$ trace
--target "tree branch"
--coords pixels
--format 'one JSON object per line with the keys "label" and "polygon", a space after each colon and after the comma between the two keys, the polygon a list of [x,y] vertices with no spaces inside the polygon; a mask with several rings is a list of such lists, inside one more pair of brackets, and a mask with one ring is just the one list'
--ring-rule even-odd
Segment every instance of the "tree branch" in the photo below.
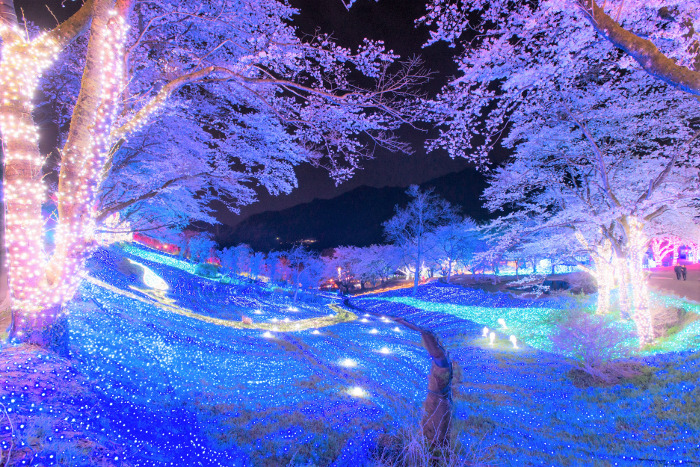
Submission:
{"label": "tree branch", "polygon": [[577,0],[577,4],[585,13],[587,18],[595,30],[615,46],[626,52],[639,63],[646,72],[676,88],[695,95],[700,95],[700,72],[692,70],[686,67],[679,65],[672,59],[663,54],[650,40],[644,39],[625,29],[616,21],[605,13],[603,8],[598,5],[595,0]]}
{"label": "tree branch", "polygon": [[139,196],[107,207],[101,210],[96,217],[96,222],[101,222],[113,213],[118,212],[136,203],[150,199],[156,196],[165,189],[173,184],[186,179],[195,178],[206,174],[204,173],[199,173],[197,174],[190,174],[181,176],[167,181],[158,188],[154,189]]}
{"label": "tree branch", "polygon": [[[61,49],[66,46],[85,30],[89,27],[93,16],[93,10],[94,0],[86,0],[82,7],[68,19],[52,30],[48,32],[46,38],[55,40]],[[12,0],[3,0],[7,2]]]}
{"label": "tree branch", "polygon": [[600,174],[604,189],[613,203],[617,206],[620,206],[620,203],[615,195],[609,182],[607,170],[605,163],[604,156],[602,151],[584,123],[575,117],[566,104],[562,102],[562,104],[569,118],[578,126],[589,143],[597,160],[597,169]]}

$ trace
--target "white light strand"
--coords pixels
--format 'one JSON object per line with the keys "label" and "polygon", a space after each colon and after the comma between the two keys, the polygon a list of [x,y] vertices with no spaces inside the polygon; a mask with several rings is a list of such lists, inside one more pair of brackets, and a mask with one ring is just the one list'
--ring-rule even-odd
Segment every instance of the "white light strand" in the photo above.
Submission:
{"label": "white light strand", "polygon": [[21,34],[3,35],[12,39],[4,40],[0,65],[0,128],[3,138],[6,170],[5,197],[7,208],[7,238],[10,286],[20,329],[32,328],[31,323],[40,325],[57,316],[63,303],[71,299],[80,282],[84,261],[95,241],[95,204],[97,185],[109,144],[109,134],[119,109],[118,105],[125,74],[123,66],[124,46],[128,27],[123,17],[112,11],[103,30],[104,37],[99,43],[99,67],[101,88],[100,105],[90,130],[90,142],[84,147],[69,147],[62,153],[62,165],[72,168],[70,175],[64,170],[61,174],[61,188],[58,194],[61,216],[56,231],[55,253],[49,262],[44,249],[44,221],[41,214],[41,206],[46,198],[46,188],[41,180],[43,159],[38,149],[38,130],[32,119],[32,101],[42,75],[56,59],[59,51],[59,45],[45,34],[29,42]]}

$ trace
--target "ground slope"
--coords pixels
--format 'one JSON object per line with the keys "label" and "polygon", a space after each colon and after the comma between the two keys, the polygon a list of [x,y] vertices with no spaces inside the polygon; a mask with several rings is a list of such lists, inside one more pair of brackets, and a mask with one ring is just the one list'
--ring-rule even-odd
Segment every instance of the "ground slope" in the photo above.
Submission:
{"label": "ground slope", "polygon": [[[0,355],[16,364],[0,366],[3,385],[0,398],[7,410],[6,422],[0,425],[0,450],[14,445],[12,462],[18,465],[86,465],[180,466],[193,465],[363,465],[371,454],[378,434],[415,426],[426,391],[429,362],[418,333],[402,328],[383,316],[402,316],[439,334],[460,369],[454,383],[455,429],[469,459],[497,465],[554,465],[617,464],[639,465],[640,459],[659,464],[699,462],[700,413],[697,408],[700,360],[690,352],[645,357],[657,370],[650,382],[609,388],[576,389],[566,376],[572,365],[563,357],[527,346],[514,350],[503,333],[493,348],[481,337],[482,323],[456,316],[457,306],[493,310],[492,320],[506,311],[538,314],[565,306],[571,302],[532,302],[450,286],[428,285],[410,305],[401,292],[353,301],[369,314],[334,325],[292,332],[274,330],[332,314],[329,299],[293,304],[283,290],[257,284],[227,284],[191,275],[192,265],[130,248],[129,253],[115,248],[98,252],[89,263],[91,281],[86,281],[70,306],[70,362],[47,354],[28,360],[37,350],[4,347]],[[218,324],[227,320],[238,323],[243,315],[266,324],[266,329],[244,329]],[[55,455],[69,443],[72,449],[69,460]],[[27,374],[50,374],[45,381]],[[46,397],[36,388],[51,387]]]}

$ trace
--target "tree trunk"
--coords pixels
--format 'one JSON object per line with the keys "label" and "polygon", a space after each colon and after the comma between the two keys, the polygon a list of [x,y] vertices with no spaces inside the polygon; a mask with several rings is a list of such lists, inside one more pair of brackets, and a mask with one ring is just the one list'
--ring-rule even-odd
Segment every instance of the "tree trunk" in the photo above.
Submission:
{"label": "tree trunk", "polygon": [[631,315],[631,310],[629,292],[629,273],[627,261],[622,257],[616,256],[616,265],[615,269],[616,281],[618,289],[618,305],[623,318],[629,318]]}
{"label": "tree trunk", "polygon": [[417,294],[417,290],[419,283],[421,275],[421,259],[422,259],[420,254],[419,252],[415,265],[414,280],[414,284],[412,294],[414,296],[418,295]]}
{"label": "tree trunk", "polygon": [[447,353],[433,332],[423,329],[401,318],[393,318],[395,322],[420,332],[422,341],[432,360],[428,384],[428,393],[423,405],[423,416],[421,422],[421,428],[424,437],[431,447],[444,448],[449,448],[453,407],[451,391],[453,372],[452,364]]}
{"label": "tree trunk", "polygon": [[610,312],[610,300],[611,293],[615,280],[615,268],[611,263],[612,247],[611,243],[606,240],[603,244],[596,247],[596,251],[593,257],[593,262],[595,270],[592,272],[598,287],[598,292],[596,313],[602,316]]}
{"label": "tree trunk", "polygon": [[122,17],[113,13],[110,0],[97,0],[90,8],[92,23],[80,93],[74,109],[66,145],[62,153],[58,194],[58,224],[56,229],[54,250],[50,259],[46,257],[41,207],[45,197],[42,175],[43,158],[39,152],[36,135],[38,131],[31,114],[31,100],[38,87],[38,81],[59,50],[59,44],[48,34],[28,43],[20,34],[10,42],[4,37],[2,62],[0,66],[0,87],[3,91],[3,101],[0,108],[3,117],[1,130],[5,147],[5,192],[7,243],[13,320],[10,338],[19,341],[27,341],[51,348],[55,340],[66,339],[65,319],[60,320],[62,305],[72,298],[79,284],[85,260],[94,242],[94,204],[103,158],[106,153],[111,122],[122,86],[123,47],[125,24]]}
{"label": "tree trunk", "polygon": [[635,219],[630,219],[630,223],[628,246],[628,266],[630,282],[632,287],[632,294],[634,310],[632,317],[636,325],[640,348],[652,342],[653,338],[653,324],[651,314],[649,307],[649,295],[645,273],[642,266],[643,261],[646,251],[646,240],[644,237],[641,223]]}
{"label": "tree trunk", "polygon": [[10,337],[24,337],[20,330],[51,322],[56,316],[60,303],[55,297],[56,293],[47,282],[44,274],[47,261],[44,250],[43,220],[41,210],[45,189],[42,179],[43,158],[40,153],[36,135],[37,129],[32,117],[31,96],[37,91],[39,78],[51,61],[47,58],[43,64],[35,60],[34,67],[28,66],[24,60],[28,55],[51,51],[49,47],[41,44],[33,45],[18,37],[4,37],[2,61],[0,65],[0,87],[3,97],[0,112],[2,116],[0,131],[3,135],[4,171],[4,199],[7,216],[5,220],[6,234],[5,238],[9,261],[10,292],[12,299],[12,324]]}
{"label": "tree trunk", "polygon": [[[0,184],[0,216],[0,336],[4,336],[9,330],[12,320],[10,295],[8,279],[7,260],[7,255],[5,247],[5,217],[3,184]],[[0,170],[4,171],[4,152],[0,151],[0,157],[2,157],[2,161],[0,161]]]}
{"label": "tree trunk", "polygon": [[604,281],[598,281],[597,299],[596,310],[596,314],[603,315],[608,313],[610,305],[611,284],[607,281],[603,280]]}

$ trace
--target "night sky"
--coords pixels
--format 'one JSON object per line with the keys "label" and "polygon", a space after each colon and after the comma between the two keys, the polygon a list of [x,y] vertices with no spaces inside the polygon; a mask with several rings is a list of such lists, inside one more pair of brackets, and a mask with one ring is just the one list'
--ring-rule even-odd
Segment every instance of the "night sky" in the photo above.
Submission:
{"label": "night sky", "polygon": [[[416,28],[413,22],[425,12],[425,0],[358,0],[350,11],[346,10],[341,0],[291,0],[291,4],[302,12],[295,21],[301,32],[312,33],[317,29],[325,33],[331,33],[341,45],[352,47],[360,43],[364,37],[384,40],[388,48],[403,56],[420,55],[424,60],[427,67],[436,74],[425,90],[430,93],[437,92],[449,76],[455,73],[450,51],[445,45],[435,45],[423,50],[422,45],[428,37],[427,29],[423,27]],[[365,161],[353,179],[337,187],[325,170],[305,165],[298,167],[296,171],[300,187],[289,195],[271,196],[263,190],[259,192],[259,202],[242,208],[240,216],[230,213],[222,212],[219,219],[225,224],[234,225],[254,213],[279,210],[318,198],[329,199],[363,185],[375,187],[394,186],[406,186],[423,182],[449,173],[461,171],[470,165],[464,160],[451,160],[442,150],[427,154],[423,147],[425,139],[436,133],[427,131],[430,127],[424,126],[425,132],[407,128],[401,130],[400,136],[412,144],[415,153],[411,155],[390,153],[378,148],[374,159]],[[54,16],[62,21],[78,9],[82,2],[70,0],[14,0],[19,13],[24,12],[29,19],[45,27],[56,24],[45,5],[49,5]]]}
{"label": "night sky", "polygon": [[[415,28],[414,21],[425,13],[425,0],[358,0],[348,12],[340,0],[291,0],[292,5],[302,12],[297,19],[297,25],[301,31],[311,33],[317,28],[326,33],[331,33],[342,46],[356,46],[365,37],[384,40],[388,48],[403,56],[420,55],[424,60],[427,67],[436,74],[426,89],[427,92],[434,93],[456,72],[451,57],[451,52],[446,45],[435,45],[423,50],[422,45],[428,38],[428,31],[425,27]],[[367,160],[362,165],[363,169],[356,174],[354,178],[337,187],[324,170],[305,165],[297,168],[296,172],[299,180],[299,188],[289,195],[273,197],[260,192],[260,202],[241,209],[241,215],[222,219],[223,223],[234,224],[252,214],[269,210],[279,210],[316,199],[329,199],[363,185],[378,187],[418,184],[449,173],[460,171],[471,165],[463,160],[453,160],[440,150],[427,155],[423,146],[425,139],[433,133],[404,129],[399,135],[413,145],[414,155],[392,153],[379,149],[372,160]]]}

